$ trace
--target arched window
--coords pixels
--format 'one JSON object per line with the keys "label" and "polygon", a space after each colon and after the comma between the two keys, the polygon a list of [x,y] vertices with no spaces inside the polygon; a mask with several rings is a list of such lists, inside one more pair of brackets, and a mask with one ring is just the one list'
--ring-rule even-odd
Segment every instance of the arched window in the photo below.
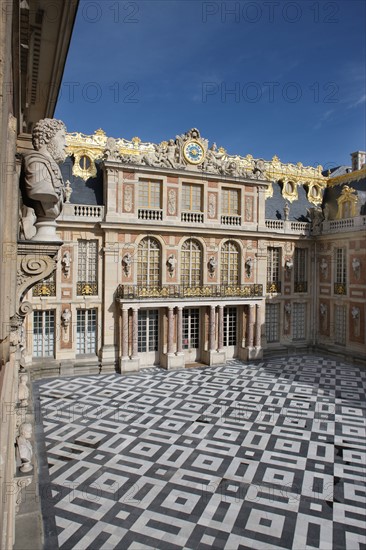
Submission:
{"label": "arched window", "polygon": [[240,256],[239,249],[236,243],[231,241],[227,241],[222,245],[221,250],[221,284],[226,285],[239,285],[239,260]]}
{"label": "arched window", "polygon": [[192,239],[188,239],[183,243],[181,253],[181,284],[187,287],[191,287],[200,286],[201,282],[202,249],[199,243]]}
{"label": "arched window", "polygon": [[140,243],[138,249],[137,282],[137,286],[159,286],[160,282],[160,246],[157,240],[150,237],[145,237]]}

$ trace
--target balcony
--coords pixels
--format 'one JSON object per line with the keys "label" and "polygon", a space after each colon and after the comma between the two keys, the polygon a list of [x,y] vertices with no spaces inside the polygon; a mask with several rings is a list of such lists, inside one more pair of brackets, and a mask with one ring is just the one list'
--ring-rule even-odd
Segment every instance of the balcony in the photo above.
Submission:
{"label": "balcony", "polygon": [[281,293],[281,282],[279,281],[275,281],[277,282],[267,282],[267,286],[266,287],[267,293]]}
{"label": "balcony", "polygon": [[182,222],[195,223],[204,223],[204,214],[200,212],[182,212],[181,215],[181,220]]}
{"label": "balcony", "polygon": [[307,291],[307,282],[294,282],[294,292],[297,293],[306,293]]}
{"label": "balcony", "polygon": [[310,230],[311,224],[307,222],[276,220],[268,219],[264,221],[267,230],[273,233],[293,234],[300,235],[310,235]]}
{"label": "balcony", "polygon": [[216,298],[233,298],[237,297],[246,298],[263,296],[263,289],[262,285],[254,284],[247,284],[245,285],[205,285],[197,287],[188,287],[181,285],[147,286],[127,285],[119,285],[116,292],[116,299],[121,300],[149,299],[153,298],[160,299],[181,299]]}
{"label": "balcony", "polygon": [[236,226],[240,226],[241,224],[241,216],[233,215],[222,215],[221,218],[221,224],[223,225]]}
{"label": "balcony", "polygon": [[322,226],[322,233],[335,233],[361,230],[365,231],[366,227],[366,216],[356,216],[356,217],[337,220],[329,220],[323,221]]}
{"label": "balcony", "polygon": [[346,295],[347,291],[346,284],[344,283],[334,283],[334,294],[337,295]]}
{"label": "balcony", "polygon": [[53,275],[50,280],[44,280],[37,284],[33,287],[32,292],[33,297],[55,297],[56,295],[56,283]]}
{"label": "balcony", "polygon": [[98,222],[103,220],[104,214],[104,206],[94,205],[87,205],[77,204],[65,203],[62,211],[58,221],[65,221]]}
{"label": "balcony", "polygon": [[77,282],[77,295],[80,296],[94,296],[98,295],[98,286],[97,282],[78,281],[80,282]]}
{"label": "balcony", "polygon": [[162,209],[145,209],[139,208],[138,211],[138,218],[139,220],[158,221],[162,221],[163,217],[163,213]]}

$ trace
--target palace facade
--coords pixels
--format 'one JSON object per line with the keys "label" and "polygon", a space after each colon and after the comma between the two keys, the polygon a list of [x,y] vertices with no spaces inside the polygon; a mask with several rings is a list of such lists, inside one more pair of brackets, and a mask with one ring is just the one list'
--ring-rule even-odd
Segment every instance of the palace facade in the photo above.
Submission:
{"label": "palace facade", "polygon": [[[215,365],[235,356],[243,360],[259,359],[266,353],[284,353],[319,349],[362,361],[365,354],[366,213],[365,208],[365,152],[353,154],[353,168],[341,167],[332,173],[324,174],[321,168],[282,163],[276,156],[270,161],[232,155],[205,140],[196,128],[159,144],[108,138],[101,129],[91,136],[75,133],[67,136],[69,157],[62,167],[69,199],[58,222],[58,233],[62,244],[55,274],[35,285],[25,298],[32,303],[33,313],[26,318],[26,360],[39,375],[116,370],[127,372],[154,365],[172,369],[198,363]],[[25,136],[18,146],[22,152],[29,147]]]}

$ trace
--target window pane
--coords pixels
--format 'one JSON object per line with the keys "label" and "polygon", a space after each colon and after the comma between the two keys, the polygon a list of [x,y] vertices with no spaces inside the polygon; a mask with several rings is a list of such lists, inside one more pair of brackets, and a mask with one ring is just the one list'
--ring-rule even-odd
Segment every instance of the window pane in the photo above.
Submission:
{"label": "window pane", "polygon": [[200,244],[196,240],[189,239],[182,245],[181,258],[181,284],[185,286],[200,286],[201,282],[201,264],[202,256]]}
{"label": "window pane", "polygon": [[266,330],[266,336],[267,342],[275,342],[279,341],[279,304],[266,304],[266,316],[265,320]]}
{"label": "window pane", "polygon": [[221,254],[221,284],[228,285],[239,285],[239,251],[238,247],[235,242],[228,241],[222,245]]}
{"label": "window pane", "polygon": [[138,254],[137,284],[140,286],[159,286],[160,282],[160,246],[157,240],[149,237],[148,237],[142,240],[139,245]]}

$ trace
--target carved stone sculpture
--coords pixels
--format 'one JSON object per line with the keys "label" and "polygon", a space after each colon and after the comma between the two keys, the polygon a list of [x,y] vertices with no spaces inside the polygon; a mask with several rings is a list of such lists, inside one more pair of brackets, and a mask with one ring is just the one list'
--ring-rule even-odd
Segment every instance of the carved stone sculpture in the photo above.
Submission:
{"label": "carved stone sculpture", "polygon": [[284,220],[287,221],[289,220],[289,216],[290,208],[287,202],[284,207]]}
{"label": "carved stone sculpture", "polygon": [[71,263],[71,256],[69,251],[65,251],[62,258],[62,265],[65,276],[66,277],[68,277],[70,273]]}
{"label": "carved stone sculpture", "polygon": [[319,234],[321,229],[321,225],[324,219],[323,210],[319,207],[312,207],[308,209],[307,210],[308,216],[310,217],[311,225],[311,230],[313,234]]}
{"label": "carved stone sculpture", "polygon": [[175,272],[177,261],[177,260],[174,254],[170,254],[167,260],[167,264],[170,277],[173,277],[174,272]]}
{"label": "carved stone sculpture", "polygon": [[61,316],[61,323],[64,329],[65,333],[66,333],[71,321],[71,316],[72,318],[71,312],[69,308],[65,308],[62,313]]}
{"label": "carved stone sculpture", "polygon": [[17,438],[17,445],[19,457],[22,464],[19,470],[24,473],[29,472],[33,469],[31,462],[33,454],[32,446],[29,440],[32,435],[32,425],[29,423],[22,423],[19,428],[19,435]]}
{"label": "carved stone sculpture", "polygon": [[18,397],[20,405],[20,407],[27,407],[28,405],[29,391],[27,384],[28,380],[28,375],[24,374],[20,374],[19,378]]}
{"label": "carved stone sculpture", "polygon": [[359,318],[360,314],[360,309],[361,308],[353,306],[351,310],[351,313],[353,320],[357,320]]}
{"label": "carved stone sculpture", "polygon": [[69,180],[66,181],[65,190],[65,203],[70,203],[71,193],[72,195],[73,190],[72,188]]}
{"label": "carved stone sculpture", "polygon": [[66,127],[62,121],[48,118],[38,121],[34,127],[32,135],[32,140],[34,151],[24,155],[22,168],[21,185],[23,201],[26,206],[33,208],[37,219],[35,226],[37,231],[32,240],[49,242],[57,240],[55,219],[60,215],[65,197],[65,191],[62,176],[58,164],[66,159],[65,149]]}
{"label": "carved stone sculpture", "polygon": [[128,277],[130,273],[132,261],[132,257],[130,253],[126,253],[123,257],[122,259],[122,263],[124,270],[126,276]]}
{"label": "carved stone sculpture", "polygon": [[328,264],[324,257],[321,261],[320,264],[320,269],[322,277],[326,279],[328,274]]}
{"label": "carved stone sculpture", "polygon": [[355,276],[356,280],[359,280],[360,276],[361,267],[361,263],[359,259],[357,258],[353,258],[352,261],[352,269]]}
{"label": "carved stone sculpture", "polygon": [[214,256],[211,256],[208,262],[208,269],[210,277],[213,277],[216,271],[217,266],[217,262]]}
{"label": "carved stone sculpture", "polygon": [[327,311],[327,306],[323,303],[321,303],[320,306],[320,314],[323,318],[326,315]]}
{"label": "carved stone sculpture", "polygon": [[292,259],[286,259],[285,264],[285,266],[286,270],[290,272],[293,268],[293,264],[294,266]]}
{"label": "carved stone sculpture", "polygon": [[246,274],[247,278],[250,278],[252,274],[253,265],[253,261],[252,257],[248,257],[245,262],[245,266]]}

